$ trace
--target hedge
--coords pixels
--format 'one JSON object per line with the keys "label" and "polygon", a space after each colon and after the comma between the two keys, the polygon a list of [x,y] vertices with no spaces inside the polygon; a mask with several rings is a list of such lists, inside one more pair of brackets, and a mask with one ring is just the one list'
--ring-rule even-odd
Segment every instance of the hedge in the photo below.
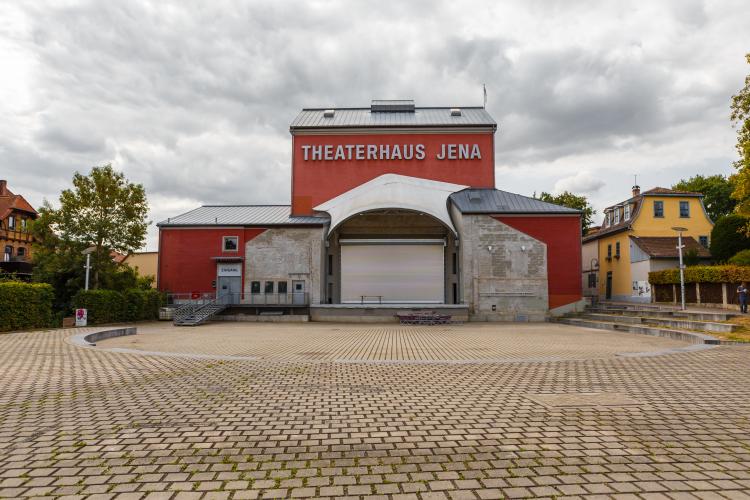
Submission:
{"label": "hedge", "polygon": [[113,323],[127,321],[150,320],[158,319],[159,309],[162,302],[160,293],[155,290],[148,290],[133,289],[120,292],[109,290],[98,290],[80,291],[73,297],[73,308],[84,308],[88,310],[88,324],[92,325],[106,323]]}
{"label": "hedge", "polygon": [[0,331],[5,331],[36,328],[52,327],[53,317],[52,305],[54,298],[54,288],[48,284],[37,284],[9,281],[0,283]]}
{"label": "hedge", "polygon": [[[744,281],[750,282],[750,267],[746,266],[728,265],[721,265],[719,266],[696,266],[686,267],[684,273],[686,283],[738,283]],[[649,273],[649,281],[652,285],[673,284],[680,284],[679,268],[657,271]]]}

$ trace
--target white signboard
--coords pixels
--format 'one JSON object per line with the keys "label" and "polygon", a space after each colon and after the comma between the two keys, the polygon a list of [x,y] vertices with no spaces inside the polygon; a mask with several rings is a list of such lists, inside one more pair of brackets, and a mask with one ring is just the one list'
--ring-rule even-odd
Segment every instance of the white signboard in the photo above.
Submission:
{"label": "white signboard", "polygon": [[82,327],[87,326],[87,309],[81,309],[75,309],[75,323],[76,327]]}
{"label": "white signboard", "polygon": [[222,263],[218,264],[217,269],[217,276],[241,276],[241,265],[240,261],[235,263]]}

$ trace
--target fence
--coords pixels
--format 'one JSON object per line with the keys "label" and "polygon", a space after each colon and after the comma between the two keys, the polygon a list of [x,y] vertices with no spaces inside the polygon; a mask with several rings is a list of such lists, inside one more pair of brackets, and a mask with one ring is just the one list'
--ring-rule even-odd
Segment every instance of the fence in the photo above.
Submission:
{"label": "fence", "polygon": [[208,292],[176,293],[167,295],[167,305],[174,307],[187,304],[202,305],[218,299],[218,303],[227,304],[270,306],[302,306],[309,305],[309,294],[305,292],[277,293],[226,293],[218,294],[213,291]]}
{"label": "fence", "polygon": [[[686,303],[701,305],[709,307],[719,307],[731,309],[739,309],[739,303],[736,291],[740,283],[685,283],[685,295]],[[681,295],[680,284],[654,284],[652,287],[652,295],[654,302],[661,303],[669,303],[678,304],[681,300]]]}

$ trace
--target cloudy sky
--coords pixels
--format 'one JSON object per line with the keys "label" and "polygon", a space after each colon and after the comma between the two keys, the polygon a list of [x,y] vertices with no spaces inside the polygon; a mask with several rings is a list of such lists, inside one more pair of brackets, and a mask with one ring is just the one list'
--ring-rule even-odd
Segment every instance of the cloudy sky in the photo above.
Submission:
{"label": "cloudy sky", "polygon": [[[372,98],[415,98],[417,105],[477,105],[482,103],[482,83],[488,86],[488,110],[500,124],[496,142],[496,187],[530,196],[533,192],[570,190],[588,195],[597,209],[627,197],[636,173],[641,187],[666,186],[694,174],[730,173],[735,136],[728,119],[729,101],[750,71],[743,57],[750,49],[750,4],[747,0],[601,1],[370,1],[88,1],[33,2],[0,0],[0,178],[8,179],[10,188],[38,206],[45,199],[55,202],[75,172],[110,162],[147,189],[154,222],[206,203],[289,203],[290,147],[289,125],[301,107],[367,106]],[[156,247],[156,232],[152,225],[147,247]]]}

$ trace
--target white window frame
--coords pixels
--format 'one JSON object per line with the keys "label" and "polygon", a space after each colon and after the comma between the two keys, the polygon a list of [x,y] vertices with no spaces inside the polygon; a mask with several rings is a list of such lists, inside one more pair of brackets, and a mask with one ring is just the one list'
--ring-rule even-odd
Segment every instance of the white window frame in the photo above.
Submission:
{"label": "white window frame", "polygon": [[[225,252],[238,252],[239,250],[239,236],[235,235],[234,236],[230,235],[228,236],[223,236],[222,239],[222,251]],[[235,248],[233,249],[227,249],[226,245],[226,241],[230,239],[234,239],[235,241]]]}
{"label": "white window frame", "polygon": [[614,213],[614,224],[616,225],[620,223],[620,213],[619,208],[615,208]]}
{"label": "white window frame", "polygon": [[16,219],[14,215],[10,215],[8,218],[8,229],[15,230],[16,226]]}
{"label": "white window frame", "polygon": [[605,212],[605,227],[610,227],[610,212]]}
{"label": "white window frame", "polygon": [[624,207],[624,220],[626,221],[630,220],[631,215],[630,204],[626,204]]}

